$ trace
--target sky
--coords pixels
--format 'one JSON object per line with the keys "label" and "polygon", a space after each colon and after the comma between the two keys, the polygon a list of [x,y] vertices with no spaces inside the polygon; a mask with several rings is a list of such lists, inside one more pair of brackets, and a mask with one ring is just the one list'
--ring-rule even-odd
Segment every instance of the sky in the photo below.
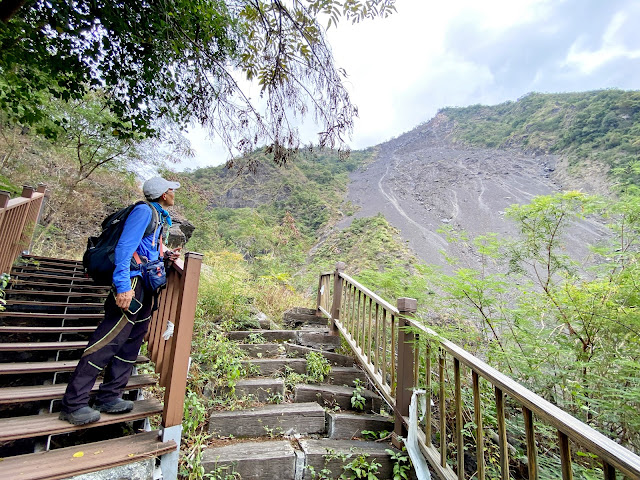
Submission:
{"label": "sky", "polygon": [[[385,19],[368,20],[354,25],[344,21],[326,32],[337,66],[345,69],[348,75],[345,84],[359,113],[349,145],[353,149],[361,149],[381,143],[428,121],[443,107],[483,104],[491,105],[517,99],[531,92],[555,93],[611,88],[640,90],[640,0],[396,0],[397,12]],[[220,143],[207,138],[206,132],[196,128],[189,135],[196,156],[176,168],[216,165],[226,162],[228,153]],[[307,123],[300,133],[306,143],[315,140],[315,127]]]}

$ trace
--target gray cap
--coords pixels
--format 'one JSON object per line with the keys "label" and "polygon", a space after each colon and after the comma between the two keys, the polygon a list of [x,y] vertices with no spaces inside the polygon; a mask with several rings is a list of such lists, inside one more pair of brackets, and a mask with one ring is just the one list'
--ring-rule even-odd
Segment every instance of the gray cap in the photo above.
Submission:
{"label": "gray cap", "polygon": [[176,182],[172,182],[158,176],[149,179],[144,182],[143,187],[143,192],[147,200],[155,200],[161,197],[163,193],[167,192],[170,189],[176,189],[180,187],[180,183]]}

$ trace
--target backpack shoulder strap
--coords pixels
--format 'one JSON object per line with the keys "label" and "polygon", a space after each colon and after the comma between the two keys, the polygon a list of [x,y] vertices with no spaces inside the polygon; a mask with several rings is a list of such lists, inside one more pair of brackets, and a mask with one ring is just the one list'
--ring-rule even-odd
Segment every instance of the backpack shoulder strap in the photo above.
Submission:
{"label": "backpack shoulder strap", "polygon": [[[155,207],[151,203],[147,201],[141,201],[140,203],[144,203],[148,205],[152,212],[152,218],[149,223],[146,229],[145,228],[144,236],[148,236],[152,233],[155,233],[157,229],[160,222],[159,214]],[[154,241],[155,244],[155,238]]]}

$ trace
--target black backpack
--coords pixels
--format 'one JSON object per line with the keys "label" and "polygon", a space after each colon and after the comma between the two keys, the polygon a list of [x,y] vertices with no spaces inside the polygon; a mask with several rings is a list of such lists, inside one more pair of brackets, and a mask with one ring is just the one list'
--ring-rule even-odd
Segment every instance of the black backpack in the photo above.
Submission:
{"label": "black backpack", "polygon": [[115,248],[121,236],[125,222],[127,218],[135,206],[144,203],[148,205],[152,210],[153,215],[143,235],[147,236],[155,231],[159,223],[159,216],[154,207],[147,202],[141,201],[122,209],[106,217],[102,224],[102,233],[97,237],[89,237],[87,243],[87,247],[83,257],[83,265],[86,273],[99,285],[111,285],[113,280],[112,278],[115,267]]}

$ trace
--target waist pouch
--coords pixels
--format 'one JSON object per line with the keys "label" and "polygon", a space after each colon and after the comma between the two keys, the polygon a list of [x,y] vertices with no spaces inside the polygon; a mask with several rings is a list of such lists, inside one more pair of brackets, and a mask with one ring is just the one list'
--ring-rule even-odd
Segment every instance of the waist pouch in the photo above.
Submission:
{"label": "waist pouch", "polygon": [[166,286],[167,280],[164,262],[160,257],[159,259],[145,263],[140,264],[140,270],[142,274],[143,282],[146,289],[153,292],[157,292]]}

